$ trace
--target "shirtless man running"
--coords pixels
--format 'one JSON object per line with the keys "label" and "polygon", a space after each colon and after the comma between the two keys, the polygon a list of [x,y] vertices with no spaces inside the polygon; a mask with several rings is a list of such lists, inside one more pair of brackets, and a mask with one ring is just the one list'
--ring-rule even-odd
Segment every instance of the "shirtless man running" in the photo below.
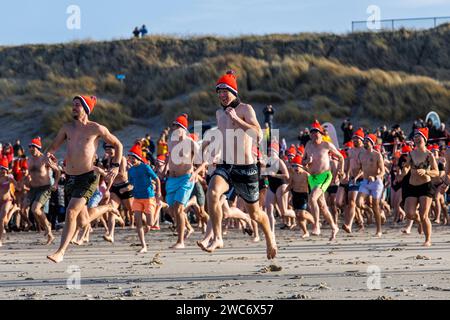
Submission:
{"label": "shirtless man running", "polygon": [[344,158],[333,144],[322,140],[324,131],[319,122],[315,120],[310,131],[311,141],[308,142],[305,148],[305,152],[303,164],[308,166],[308,171],[310,174],[308,181],[311,192],[309,197],[310,209],[315,221],[312,233],[314,235],[321,235],[319,216],[321,210],[332,231],[330,241],[335,239],[339,229],[335,223],[331,215],[325,200],[325,193],[332,180],[332,175],[330,169],[330,162],[329,151],[339,159],[339,164],[338,175],[343,176],[343,170]]}
{"label": "shirtless man running", "polygon": [[[353,145],[354,147],[348,150],[347,164],[344,171],[346,176],[344,185],[348,191],[347,196],[348,203],[344,210],[344,222],[342,229],[348,233],[352,232],[353,221],[355,217],[357,208],[356,203],[358,193],[361,181],[360,176],[361,178],[361,170],[358,159],[360,154],[364,151],[363,144],[365,136],[364,132],[360,127],[354,134],[352,138]],[[342,202],[340,207],[344,207]]]}
{"label": "shirtless man running", "polygon": [[[58,166],[54,163],[50,165],[47,164],[46,157],[41,153],[42,146],[40,137],[33,139],[29,145],[31,156],[28,160],[29,172],[29,188],[27,206],[31,206],[31,211],[36,218],[39,225],[44,228],[47,239],[46,245],[50,245],[55,239],[52,233],[51,225],[47,219],[43,209],[46,203],[50,198],[51,192],[57,190],[60,173]],[[53,170],[55,183],[51,184],[51,170]]]}
{"label": "shirtless man running", "polygon": [[252,146],[257,145],[262,133],[253,106],[239,102],[236,77],[233,71],[229,71],[226,75],[222,76],[216,84],[216,89],[222,108],[216,112],[217,124],[221,135],[220,142],[222,159],[220,159],[212,176],[207,193],[208,212],[213,226],[214,237],[206,248],[209,253],[223,247],[222,230],[222,220],[223,216],[221,198],[233,186],[236,192],[245,202],[245,207],[251,218],[259,223],[265,235],[268,259],[274,259],[277,253],[277,248],[274,236],[271,230],[267,215],[259,208],[259,182],[258,169],[256,164],[257,160],[253,155]]}
{"label": "shirtless man running", "polygon": [[[382,237],[381,223],[382,225],[382,217],[380,207],[380,201],[382,197],[384,188],[383,179],[385,173],[385,169],[383,157],[380,152],[376,151],[374,148],[377,138],[374,134],[369,134],[365,137],[364,144],[365,150],[359,154],[358,162],[363,174],[363,179],[360,185],[358,202],[365,201],[370,195],[372,198],[372,207],[375,217],[377,230],[375,237]],[[361,203],[360,207],[364,207]]]}
{"label": "shirtless man running", "polygon": [[169,150],[168,173],[166,184],[166,200],[170,210],[172,211],[172,215],[176,220],[178,236],[178,241],[170,248],[175,249],[185,249],[184,240],[188,238],[194,229],[185,234],[187,219],[185,208],[188,202],[196,181],[198,173],[204,168],[204,164],[202,164],[194,170],[194,163],[199,164],[201,156],[200,148],[196,142],[187,134],[188,122],[187,115],[182,115],[175,120],[172,125],[173,130],[168,144]]}
{"label": "shirtless man running", "polygon": [[118,174],[123,150],[122,144],[107,128],[97,123],[89,121],[88,117],[93,110],[97,101],[96,97],[76,96],[73,100],[72,111],[73,121],[65,124],[59,131],[55,139],[47,151],[47,162],[50,164],[57,161],[54,154],[66,140],[66,170],[67,178],[65,186],[66,210],[66,218],[59,249],[47,258],[56,263],[62,262],[67,248],[77,229],[77,222],[79,227],[84,227],[108,211],[119,213],[111,204],[87,210],[87,203],[97,188],[98,178],[93,169],[94,164],[93,160],[97,150],[98,142],[101,139],[114,146],[116,153],[110,168],[106,177],[106,181],[113,181]]}

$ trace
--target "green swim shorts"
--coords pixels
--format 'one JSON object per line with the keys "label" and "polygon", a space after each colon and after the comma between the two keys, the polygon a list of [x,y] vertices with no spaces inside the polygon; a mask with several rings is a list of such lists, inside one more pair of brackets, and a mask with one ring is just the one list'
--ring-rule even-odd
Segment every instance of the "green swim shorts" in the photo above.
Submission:
{"label": "green swim shorts", "polygon": [[311,192],[315,189],[320,188],[324,194],[330,185],[332,180],[332,175],[331,171],[326,171],[319,174],[314,174],[309,175],[308,180],[308,182]]}

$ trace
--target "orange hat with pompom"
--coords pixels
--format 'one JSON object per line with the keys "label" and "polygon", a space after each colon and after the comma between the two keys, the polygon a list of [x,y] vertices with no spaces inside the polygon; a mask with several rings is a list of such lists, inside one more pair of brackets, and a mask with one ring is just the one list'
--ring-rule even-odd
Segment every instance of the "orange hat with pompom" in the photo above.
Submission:
{"label": "orange hat with pompom", "polygon": [[236,75],[234,71],[230,70],[218,80],[216,86],[216,91],[223,89],[226,90],[230,91],[233,95],[237,96],[238,94],[238,89]]}
{"label": "orange hat with pompom", "polygon": [[89,115],[93,112],[94,108],[97,103],[97,98],[94,96],[84,96],[78,95],[80,96],[75,96],[73,100],[79,99],[87,115]]}

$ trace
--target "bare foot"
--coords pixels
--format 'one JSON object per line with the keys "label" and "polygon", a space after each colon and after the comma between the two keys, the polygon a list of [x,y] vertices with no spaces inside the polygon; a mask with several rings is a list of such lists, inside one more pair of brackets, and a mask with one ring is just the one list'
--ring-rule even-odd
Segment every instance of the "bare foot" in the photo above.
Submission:
{"label": "bare foot", "polygon": [[383,214],[385,213],[381,214],[381,223],[384,224],[385,224],[386,220],[387,220],[385,214]]}
{"label": "bare foot", "polygon": [[210,253],[214,252],[216,249],[220,249],[224,247],[223,240],[221,239],[219,240],[213,240],[210,245],[206,248],[206,251]]}
{"label": "bare foot", "polygon": [[407,229],[403,229],[400,231],[404,234],[408,235],[412,232],[411,231]]}
{"label": "bare foot", "polygon": [[267,245],[267,251],[266,249],[267,255],[267,259],[271,260],[275,258],[277,254],[278,248],[277,250],[277,246],[275,242],[272,243],[268,244]]}
{"label": "bare foot", "polygon": [[320,228],[321,227],[315,226],[312,231],[311,234],[314,236],[319,236],[321,235],[321,231]]}
{"label": "bare foot", "polygon": [[0,247],[4,246],[3,245],[1,241],[0,242]]}
{"label": "bare foot", "polygon": [[47,236],[47,240],[46,245],[50,245],[54,242],[55,238],[52,233],[49,233]]}
{"label": "bare foot", "polygon": [[137,252],[140,254],[147,253],[147,247],[143,247],[142,249]]}
{"label": "bare foot", "polygon": [[55,254],[48,256],[47,255],[47,259],[48,259],[53,262],[55,263],[59,263],[63,261],[64,255],[65,254],[59,253],[55,253]]}
{"label": "bare foot", "polygon": [[336,236],[339,231],[339,229],[336,225],[335,228],[332,229],[332,233],[329,239],[329,241],[332,241],[336,239]]}
{"label": "bare foot", "polygon": [[310,233],[308,232],[304,234],[300,237],[303,239],[308,238],[310,237]]}
{"label": "bare foot", "polygon": [[288,229],[291,230],[293,230],[297,225],[298,224],[293,224],[291,225],[290,225]]}
{"label": "bare foot", "polygon": [[425,241],[423,245],[425,247],[431,247],[432,243],[431,244],[431,240],[427,240],[429,241]]}
{"label": "bare foot", "polygon": [[260,241],[260,237],[258,236],[257,236],[253,238],[252,241],[253,242],[255,243]]}
{"label": "bare foot", "polygon": [[114,243],[114,238],[108,235],[103,235],[103,239],[108,242],[113,243]]}
{"label": "bare foot", "polygon": [[364,224],[360,224],[358,227],[358,228],[357,232],[361,232],[365,230]]}
{"label": "bare foot", "polygon": [[176,243],[176,244],[170,247],[170,249],[184,249],[185,247],[184,243]]}
{"label": "bare foot", "polygon": [[83,239],[79,239],[81,240],[73,241],[71,242],[74,244],[80,246],[82,246],[84,243]]}
{"label": "bare foot", "polygon": [[189,229],[186,233],[184,237],[184,240],[190,239],[188,238],[194,233],[194,229]]}
{"label": "bare foot", "polygon": [[345,224],[343,224],[342,227],[343,230],[347,233],[351,234],[352,232],[350,228]]}
{"label": "bare foot", "polygon": [[205,243],[202,241],[198,241],[196,242],[197,244],[203,251],[208,252],[206,248],[207,248],[207,244],[203,244]]}
{"label": "bare foot", "polygon": [[382,237],[382,232],[377,232],[375,235],[375,237],[380,238]]}

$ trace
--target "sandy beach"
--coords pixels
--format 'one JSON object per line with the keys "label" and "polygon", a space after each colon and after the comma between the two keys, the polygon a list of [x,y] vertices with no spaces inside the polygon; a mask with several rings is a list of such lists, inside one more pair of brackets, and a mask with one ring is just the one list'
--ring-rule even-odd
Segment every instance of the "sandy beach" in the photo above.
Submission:
{"label": "sandy beach", "polygon": [[[204,253],[195,244],[195,240],[202,238],[198,231],[187,242],[188,248],[182,251],[175,251],[167,248],[175,242],[175,236],[165,225],[161,231],[148,233],[149,253],[142,255],[137,255],[138,241],[134,229],[117,229],[116,244],[110,244],[103,241],[101,228],[93,231],[90,244],[79,247],[71,246],[63,263],[56,265],[46,261],[46,255],[54,251],[59,241],[61,231],[57,232],[57,242],[48,247],[39,244],[44,240],[41,233],[8,233],[0,252],[1,259],[0,274],[0,299],[171,299],[355,299],[450,299],[450,227],[434,226],[433,244],[432,248],[422,248],[423,238],[413,230],[413,235],[401,235],[400,226],[386,227],[383,239],[372,238],[373,228],[368,228],[365,232],[347,235],[340,232],[336,242],[327,241],[329,230],[325,228],[322,236],[303,240],[299,239],[299,231],[277,230],[279,256],[273,261],[266,260],[264,242],[252,243],[250,238],[235,230],[230,230],[224,239],[226,247],[213,254]],[[368,290],[368,267],[380,269],[380,290]],[[67,271],[80,269],[80,289],[67,289],[67,279],[71,276]],[[282,268],[270,268],[272,264]]]}

